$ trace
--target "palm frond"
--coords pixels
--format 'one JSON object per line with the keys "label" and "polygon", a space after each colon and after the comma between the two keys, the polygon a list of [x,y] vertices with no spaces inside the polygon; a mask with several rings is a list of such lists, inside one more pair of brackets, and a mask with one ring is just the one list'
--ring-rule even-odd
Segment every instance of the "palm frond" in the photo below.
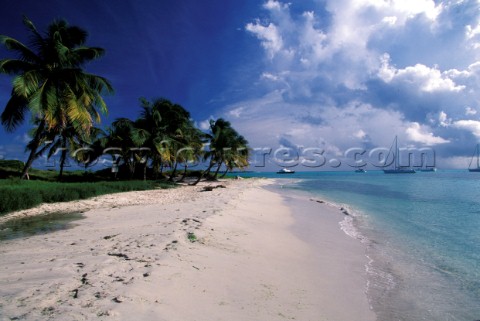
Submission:
{"label": "palm frond", "polygon": [[97,92],[103,94],[113,94],[114,90],[112,86],[109,81],[105,78],[100,76],[84,72],[83,72],[81,77],[85,77],[88,87]]}
{"label": "palm frond", "polygon": [[55,40],[55,48],[56,58],[62,67],[71,67],[72,63],[71,59],[69,59],[69,56],[70,48],[63,44],[61,39],[61,35],[58,31],[55,35],[56,39]]}
{"label": "palm frond", "polygon": [[32,21],[26,16],[24,14],[23,19],[23,23],[27,28],[28,29],[34,34],[36,38],[43,40],[43,38],[36,28]]}
{"label": "palm frond", "polygon": [[36,63],[40,63],[40,60],[38,56],[26,46],[21,42],[13,38],[4,35],[0,35],[0,43],[4,45],[4,46],[7,50],[16,52],[19,56],[19,60],[20,59],[27,62]]}
{"label": "palm frond", "polygon": [[32,65],[32,63],[22,60],[14,59],[3,59],[1,60],[0,61],[0,73],[14,75],[26,72],[32,70],[34,65]]}
{"label": "palm frond", "polygon": [[[76,26],[66,26],[65,32],[68,34],[68,40],[66,40],[66,43],[71,47],[81,46],[85,43],[88,36],[87,32],[81,28]],[[66,21],[65,22],[67,25]]]}
{"label": "palm frond", "polygon": [[13,88],[16,95],[25,97],[27,100],[38,90],[40,85],[41,77],[36,71],[29,71],[21,74],[15,77],[13,81]]}
{"label": "palm frond", "polygon": [[66,106],[66,111],[69,120],[73,123],[76,128],[81,129],[88,131],[92,125],[93,121],[91,116],[89,112],[85,107],[76,100],[74,95],[71,95],[67,101],[65,102]]}
{"label": "palm frond", "polygon": [[1,115],[1,122],[5,129],[9,132],[14,131],[17,127],[19,125],[24,121],[25,115],[28,109],[28,102],[25,97],[19,96],[12,92],[11,96],[4,110]]}
{"label": "palm frond", "polygon": [[71,58],[75,63],[77,65],[82,65],[87,62],[97,59],[105,55],[105,51],[103,48],[93,47],[78,47],[80,48],[76,48],[71,51]]}

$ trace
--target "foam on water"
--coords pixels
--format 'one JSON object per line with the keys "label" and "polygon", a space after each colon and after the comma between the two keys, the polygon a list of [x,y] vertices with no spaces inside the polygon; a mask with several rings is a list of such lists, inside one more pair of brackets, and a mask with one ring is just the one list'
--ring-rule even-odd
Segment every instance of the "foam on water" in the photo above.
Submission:
{"label": "foam on water", "polygon": [[354,228],[353,222],[353,218],[346,216],[339,224],[342,231],[349,236],[356,239],[362,239],[361,235],[355,227]]}

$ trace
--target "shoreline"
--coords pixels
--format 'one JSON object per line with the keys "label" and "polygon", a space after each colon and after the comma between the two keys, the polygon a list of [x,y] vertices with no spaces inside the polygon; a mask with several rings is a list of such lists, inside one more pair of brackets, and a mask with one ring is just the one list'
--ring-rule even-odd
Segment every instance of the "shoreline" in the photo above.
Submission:
{"label": "shoreline", "polygon": [[[271,185],[279,184],[275,180],[251,179],[229,182],[226,188],[203,193],[190,187],[158,191],[155,204],[93,209],[84,213],[86,218],[77,222],[75,228],[0,243],[0,315],[21,320],[47,319],[59,320],[68,315],[71,319],[89,320],[98,318],[108,320],[126,320],[138,318],[149,320],[251,320],[255,319],[282,320],[288,319],[307,320],[345,320],[352,319],[375,320],[375,315],[369,306],[365,292],[366,280],[364,245],[344,233],[338,224],[345,216],[338,208],[272,190]],[[111,203],[120,206],[120,201]]]}
{"label": "shoreline", "polygon": [[[368,245],[358,233],[353,221],[356,217],[354,212],[346,206],[331,202],[305,191],[295,191],[293,195],[289,192],[276,189],[276,192],[282,193],[286,203],[291,209],[297,209],[292,213],[296,223],[290,228],[294,234],[309,245],[316,252],[312,255],[318,268],[317,272],[322,276],[321,284],[323,285],[325,307],[331,308],[328,320],[348,320],[352,319],[365,320],[377,320],[367,294],[368,288],[368,277],[367,272],[370,261],[366,254]],[[351,311],[342,311],[346,314],[339,318],[339,310],[348,307]]]}

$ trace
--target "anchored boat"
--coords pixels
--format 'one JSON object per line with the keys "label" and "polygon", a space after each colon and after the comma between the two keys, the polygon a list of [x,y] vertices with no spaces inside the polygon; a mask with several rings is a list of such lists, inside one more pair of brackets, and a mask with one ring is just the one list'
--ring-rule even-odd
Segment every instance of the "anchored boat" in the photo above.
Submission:
{"label": "anchored boat", "polygon": [[[468,170],[470,171],[468,172],[480,172],[480,151],[479,146],[477,143],[475,151],[470,162]],[[476,166],[472,168],[472,164],[474,161],[475,159],[476,164],[475,164]]]}
{"label": "anchored boat", "polygon": [[386,162],[390,154],[393,153],[394,161],[393,168],[389,169],[385,169],[383,170],[385,174],[411,174],[416,173],[414,169],[409,168],[405,167],[401,167],[399,164],[399,156],[398,140],[396,135],[394,141],[385,161]]}

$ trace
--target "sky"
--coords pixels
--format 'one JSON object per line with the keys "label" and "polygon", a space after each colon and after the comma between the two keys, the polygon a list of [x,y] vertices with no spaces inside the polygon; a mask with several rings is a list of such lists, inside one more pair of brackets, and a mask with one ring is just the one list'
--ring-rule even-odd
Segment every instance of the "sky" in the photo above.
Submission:
{"label": "sky", "polygon": [[[88,45],[106,48],[106,55],[97,61],[85,66],[86,70],[109,78],[115,89],[115,94],[106,98],[110,113],[103,118],[102,126],[106,126],[119,117],[136,118],[139,112],[138,98],[166,98],[185,107],[200,128],[205,129],[209,119],[222,117],[229,121],[238,132],[246,137],[254,151],[251,167],[260,171],[264,163],[269,168],[290,165],[306,165],[302,169],[329,170],[351,163],[351,149],[367,151],[359,156],[370,168],[378,157],[378,148],[389,148],[397,135],[400,147],[434,150],[437,168],[467,168],[480,134],[480,0],[437,1],[427,0],[300,0],[285,1],[269,0],[199,0],[93,1],[28,0],[4,3],[0,15],[0,33],[28,42],[28,34],[22,23],[22,15],[27,15],[41,31],[55,18],[62,18],[89,31]],[[29,126],[28,121],[12,134],[0,129],[0,157],[26,159],[24,148]],[[11,90],[11,77],[0,74],[0,110],[7,101]],[[0,58],[12,56],[9,52],[0,49]]]}

